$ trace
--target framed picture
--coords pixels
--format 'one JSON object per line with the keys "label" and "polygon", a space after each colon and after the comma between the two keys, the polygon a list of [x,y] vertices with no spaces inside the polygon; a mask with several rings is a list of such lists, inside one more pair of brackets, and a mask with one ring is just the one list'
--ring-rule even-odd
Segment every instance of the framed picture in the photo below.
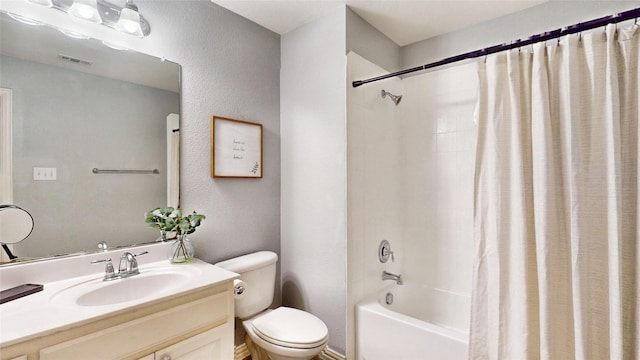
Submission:
{"label": "framed picture", "polygon": [[262,178],[262,124],[255,123],[221,117],[213,116],[211,126],[212,161],[211,172],[212,178]]}

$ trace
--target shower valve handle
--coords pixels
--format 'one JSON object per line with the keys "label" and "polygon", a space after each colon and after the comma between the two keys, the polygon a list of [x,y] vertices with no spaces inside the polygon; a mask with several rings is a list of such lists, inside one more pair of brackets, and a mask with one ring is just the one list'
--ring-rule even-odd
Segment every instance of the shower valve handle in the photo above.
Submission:
{"label": "shower valve handle", "polygon": [[386,254],[390,255],[392,263],[393,262],[395,262],[394,252],[389,250],[385,252]]}
{"label": "shower valve handle", "polygon": [[378,252],[379,259],[381,263],[386,263],[388,260],[390,256],[391,258],[392,262],[395,262],[394,252],[390,249],[390,244],[387,240],[383,240],[380,244]]}

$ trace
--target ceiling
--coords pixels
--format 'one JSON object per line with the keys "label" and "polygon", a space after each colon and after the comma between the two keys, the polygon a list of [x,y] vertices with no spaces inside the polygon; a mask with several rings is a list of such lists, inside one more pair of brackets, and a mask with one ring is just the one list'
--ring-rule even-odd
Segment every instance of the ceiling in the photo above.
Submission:
{"label": "ceiling", "polygon": [[495,0],[329,0],[211,0],[217,4],[279,34],[284,34],[325,15],[335,9],[346,4],[356,13],[400,46],[406,45],[442,34],[454,31],[528,8],[543,3],[549,0],[515,0],[509,1]]}

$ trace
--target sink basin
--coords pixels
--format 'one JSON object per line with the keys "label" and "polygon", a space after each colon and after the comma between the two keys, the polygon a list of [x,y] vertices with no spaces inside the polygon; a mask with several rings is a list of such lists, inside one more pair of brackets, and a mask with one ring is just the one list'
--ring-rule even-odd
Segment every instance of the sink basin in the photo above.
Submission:
{"label": "sink basin", "polygon": [[149,296],[155,296],[159,293],[178,287],[181,281],[186,279],[185,274],[175,273],[160,273],[142,277],[133,276],[128,278],[113,280],[102,286],[89,291],[79,296],[76,301],[76,304],[82,306],[102,306],[117,303],[125,302]]}
{"label": "sink basin", "polygon": [[194,270],[186,266],[171,266],[166,268],[147,270],[141,269],[141,274],[125,278],[102,282],[102,278],[79,282],[63,289],[54,294],[50,299],[51,303],[74,305],[89,307],[113,305],[148,298],[171,294],[189,282],[190,277],[194,275]]}

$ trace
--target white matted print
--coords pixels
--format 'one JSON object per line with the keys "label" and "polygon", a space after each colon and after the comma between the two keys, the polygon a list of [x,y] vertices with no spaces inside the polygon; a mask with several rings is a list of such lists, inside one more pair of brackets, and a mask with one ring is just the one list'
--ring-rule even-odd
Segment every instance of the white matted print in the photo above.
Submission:
{"label": "white matted print", "polygon": [[231,177],[234,178],[262,178],[262,124],[214,116],[213,115],[211,127],[212,149],[212,177],[217,178]]}

